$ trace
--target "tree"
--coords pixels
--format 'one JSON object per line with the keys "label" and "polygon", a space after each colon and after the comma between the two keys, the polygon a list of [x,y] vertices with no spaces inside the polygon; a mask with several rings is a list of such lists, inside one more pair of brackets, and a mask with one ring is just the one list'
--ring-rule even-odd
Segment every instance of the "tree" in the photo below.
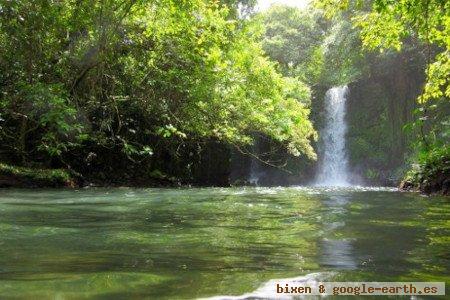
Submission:
{"label": "tree", "polygon": [[[238,19],[237,10],[240,6],[251,7],[253,1],[208,1],[204,0],[178,1],[173,0],[143,1],[125,0],[77,1],[32,0],[14,1],[0,0],[0,65],[1,149],[14,161],[19,152],[24,163],[63,161],[65,153],[88,153],[95,150],[97,155],[107,155],[118,150],[130,160],[136,162],[165,151],[167,144],[180,145],[212,139],[233,145],[244,145],[252,142],[252,133],[258,131],[280,142],[294,155],[304,154],[312,159],[316,156],[309,142],[314,139],[316,134],[308,118],[309,88],[294,79],[283,77],[272,62],[266,58],[258,41],[261,28],[260,23]],[[88,158],[78,157],[81,162]],[[97,151],[100,146],[106,151]]]}
{"label": "tree", "polygon": [[432,50],[428,52],[430,62],[427,68],[427,81],[424,92],[418,100],[421,104],[431,99],[450,98],[449,76],[450,72],[450,20],[450,2],[443,0],[402,0],[398,1],[384,0],[374,0],[367,11],[364,1],[358,0],[353,1],[345,0],[315,0],[316,7],[323,9],[328,16],[335,15],[338,11],[353,8],[359,8],[357,15],[353,17],[354,24],[360,28],[363,46],[369,49],[379,49],[383,51],[387,49],[393,49],[400,50],[404,39],[410,36],[416,37],[429,45],[434,44],[440,49],[432,61]]}
{"label": "tree", "polygon": [[317,12],[312,10],[304,11],[297,8],[284,5],[273,5],[260,16],[264,25],[263,49],[271,58],[279,63],[282,71],[285,75],[298,76],[303,80],[311,84],[315,82],[322,68],[319,65],[322,53],[321,45],[326,35],[326,24],[323,24],[320,16]]}

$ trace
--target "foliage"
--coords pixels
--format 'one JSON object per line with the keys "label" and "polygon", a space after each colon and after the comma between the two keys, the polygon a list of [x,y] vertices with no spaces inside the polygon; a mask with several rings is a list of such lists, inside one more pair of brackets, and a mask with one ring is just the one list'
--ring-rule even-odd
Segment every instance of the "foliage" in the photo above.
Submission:
{"label": "foliage", "polygon": [[[340,11],[352,8],[359,8],[358,14],[353,17],[354,24],[361,29],[362,44],[368,49],[374,49],[378,48],[382,51],[389,49],[401,50],[405,37],[416,37],[425,43],[437,45],[441,50],[435,57],[434,62],[430,63],[427,69],[427,82],[423,93],[418,99],[420,103],[444,97],[449,98],[450,94],[449,76],[450,72],[450,2],[439,0],[402,0],[398,1],[384,0],[378,0],[372,1],[371,8],[367,11],[364,6],[364,1],[358,0],[353,1],[345,0],[316,0],[315,3],[318,8],[323,8],[328,16],[334,15]],[[431,56],[431,51],[427,54]]]}
{"label": "foliage", "polygon": [[284,74],[295,76],[299,76],[302,80],[307,80],[311,84],[315,78],[314,73],[317,68],[312,68],[315,56],[319,55],[320,46],[324,36],[324,28],[322,28],[320,21],[321,16],[313,11],[305,11],[293,7],[282,5],[274,5],[259,17],[264,25],[263,47],[266,53],[273,59],[279,63]]}
{"label": "foliage", "polygon": [[10,165],[2,163],[0,163],[0,176],[12,176],[16,179],[24,181],[25,186],[28,182],[35,184],[39,184],[41,186],[63,186],[69,184],[73,179],[72,175],[66,170],[62,169],[42,169],[19,167]]}
{"label": "foliage", "polygon": [[311,8],[305,10],[283,5],[274,5],[260,16],[264,24],[265,32],[263,40],[263,48],[269,56],[280,64],[282,73],[291,76],[297,76],[303,81],[313,86],[322,85],[330,86],[347,84],[360,76],[361,72],[360,67],[363,56],[360,50],[360,44],[358,36],[359,32],[353,28],[346,16],[337,17],[332,20],[326,20],[322,11]]}
{"label": "foliage", "polygon": [[427,193],[441,192],[445,193],[449,193],[448,186],[448,179],[450,175],[450,148],[447,144],[443,146],[438,146],[432,147],[427,151],[419,151],[417,159],[417,163],[412,164],[412,168],[407,172],[404,181],[406,184],[419,189]]}
{"label": "foliage", "polygon": [[352,27],[351,23],[346,16],[339,16],[333,20],[322,46],[325,59],[325,65],[320,80],[323,84],[331,86],[336,85],[346,85],[362,77],[363,72],[370,61],[363,53],[359,39],[359,31]]}
{"label": "foliage", "polygon": [[[65,165],[63,158],[72,152],[89,153],[90,144],[99,146],[106,150],[89,156],[104,155],[117,148],[134,163],[156,156],[168,149],[177,149],[181,146],[213,139],[229,144],[251,144],[253,132],[260,132],[280,142],[294,155],[304,154],[310,158],[316,158],[310,143],[316,136],[309,118],[309,88],[296,78],[283,77],[276,69],[275,64],[266,58],[258,39],[262,31],[260,22],[237,18],[241,9],[251,10],[255,1],[209,1],[203,0],[181,1],[170,0],[150,1],[116,0],[94,1],[69,1],[35,0],[14,1],[0,0],[0,108],[0,129],[1,151],[14,160],[20,159],[24,163],[36,160],[48,164],[59,160],[59,164]],[[78,157],[82,161],[89,157]]]}

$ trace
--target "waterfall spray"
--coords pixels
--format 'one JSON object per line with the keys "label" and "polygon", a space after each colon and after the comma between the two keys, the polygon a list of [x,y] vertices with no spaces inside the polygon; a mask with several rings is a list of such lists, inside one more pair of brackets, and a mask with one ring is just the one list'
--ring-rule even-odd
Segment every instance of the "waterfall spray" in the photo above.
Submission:
{"label": "waterfall spray", "polygon": [[348,169],[348,160],[345,147],[346,143],[345,138],[347,131],[347,126],[345,121],[346,107],[346,96],[348,92],[348,86],[334,87],[327,91],[325,99],[325,111],[326,115],[325,122],[325,126],[321,132],[321,143],[319,151],[322,157],[319,166],[316,184],[323,186],[346,186],[350,185],[348,181],[349,180]]}

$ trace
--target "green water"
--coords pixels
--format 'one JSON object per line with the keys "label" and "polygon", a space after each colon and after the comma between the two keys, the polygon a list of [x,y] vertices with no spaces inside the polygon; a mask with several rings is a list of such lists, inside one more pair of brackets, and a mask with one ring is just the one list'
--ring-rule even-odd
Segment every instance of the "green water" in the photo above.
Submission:
{"label": "green water", "polygon": [[424,197],[417,194],[374,189],[257,188],[148,189],[109,188],[104,189],[56,190],[0,190],[0,299],[188,299],[224,295],[239,295],[250,293],[271,279],[296,277],[316,273],[334,281],[446,281],[449,285],[450,213],[450,198],[438,197]]}

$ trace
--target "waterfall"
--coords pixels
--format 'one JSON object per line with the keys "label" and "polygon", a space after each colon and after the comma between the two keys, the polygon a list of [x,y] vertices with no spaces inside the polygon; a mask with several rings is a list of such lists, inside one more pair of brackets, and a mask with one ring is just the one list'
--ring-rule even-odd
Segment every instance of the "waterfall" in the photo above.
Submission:
{"label": "waterfall", "polygon": [[345,138],[347,131],[347,126],[345,121],[346,107],[345,107],[348,90],[346,85],[341,87],[334,87],[327,91],[325,99],[325,125],[321,132],[321,143],[319,146],[319,153],[321,157],[318,171],[316,184],[323,186],[346,186],[350,185],[348,181],[349,180],[348,169],[348,160],[345,147],[346,143]]}
{"label": "waterfall", "polygon": [[[258,186],[259,184],[260,178],[263,174],[258,161],[253,157],[252,156],[250,166],[250,170],[248,180],[249,183],[254,186]],[[259,138],[255,135],[255,141],[253,145],[253,149],[252,150],[255,155],[259,155],[260,151],[260,142]]]}

